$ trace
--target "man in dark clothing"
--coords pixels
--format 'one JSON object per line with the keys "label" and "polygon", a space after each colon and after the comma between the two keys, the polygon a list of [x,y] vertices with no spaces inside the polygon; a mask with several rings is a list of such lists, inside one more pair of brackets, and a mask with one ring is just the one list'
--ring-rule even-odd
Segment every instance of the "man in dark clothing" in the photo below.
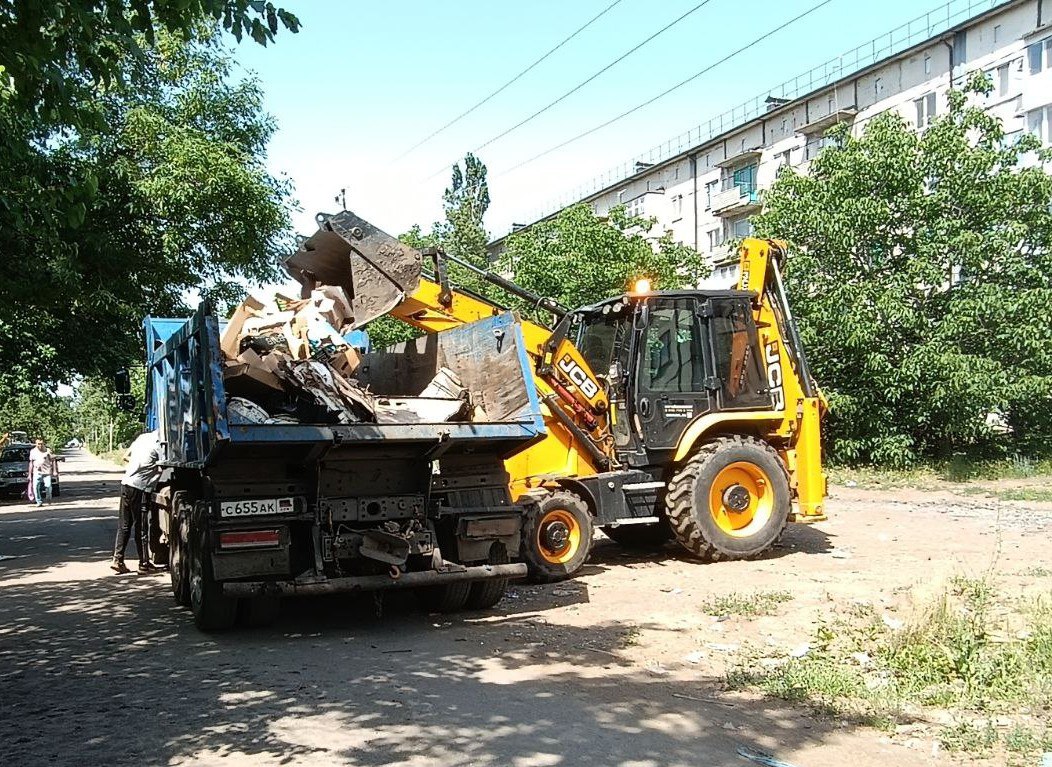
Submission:
{"label": "man in dark clothing", "polygon": [[140,435],[125,452],[125,460],[129,462],[122,481],[119,513],[119,523],[111,568],[119,574],[130,572],[123,560],[133,527],[139,559],[138,572],[151,573],[158,570],[149,560],[146,521],[143,502],[146,491],[151,488],[159,473],[159,462],[162,457],[162,450],[156,430]]}

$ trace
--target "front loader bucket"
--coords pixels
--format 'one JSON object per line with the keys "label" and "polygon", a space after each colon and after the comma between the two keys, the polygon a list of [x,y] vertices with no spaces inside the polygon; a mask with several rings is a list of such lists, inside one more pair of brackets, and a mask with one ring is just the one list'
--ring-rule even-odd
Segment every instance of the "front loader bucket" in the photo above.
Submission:
{"label": "front loader bucket", "polygon": [[297,252],[284,261],[284,269],[301,284],[303,298],[319,285],[339,286],[345,290],[354,313],[353,328],[357,328],[389,312],[408,294],[413,293],[419,285],[422,259],[419,252],[348,211],[329,216],[319,214],[317,218],[320,228],[316,233],[302,242]]}

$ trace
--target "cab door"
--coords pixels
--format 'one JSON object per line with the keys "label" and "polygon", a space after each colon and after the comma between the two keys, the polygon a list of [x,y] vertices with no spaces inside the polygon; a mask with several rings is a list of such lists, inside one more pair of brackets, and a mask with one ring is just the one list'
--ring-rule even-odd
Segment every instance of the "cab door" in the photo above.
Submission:
{"label": "cab door", "polygon": [[656,297],[649,300],[646,309],[648,315],[635,351],[636,372],[634,397],[635,413],[647,450],[669,449],[675,447],[686,425],[695,417],[712,409],[714,392],[709,389],[713,373],[707,369],[711,355],[705,353],[708,343],[696,298]]}

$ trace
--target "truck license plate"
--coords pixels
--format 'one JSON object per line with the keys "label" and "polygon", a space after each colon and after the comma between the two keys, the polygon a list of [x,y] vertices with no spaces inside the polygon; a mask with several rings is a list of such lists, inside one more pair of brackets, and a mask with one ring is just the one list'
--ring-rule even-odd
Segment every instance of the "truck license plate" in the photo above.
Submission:
{"label": "truck license plate", "polygon": [[234,517],[294,513],[294,498],[280,498],[278,499],[260,499],[233,501],[225,501],[220,503],[220,517]]}

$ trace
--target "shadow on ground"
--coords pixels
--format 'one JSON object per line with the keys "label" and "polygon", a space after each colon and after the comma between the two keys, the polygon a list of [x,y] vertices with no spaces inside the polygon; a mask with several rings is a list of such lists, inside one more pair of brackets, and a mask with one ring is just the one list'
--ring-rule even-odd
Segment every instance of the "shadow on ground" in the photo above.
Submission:
{"label": "shadow on ground", "polygon": [[[740,744],[786,754],[829,738],[836,725],[802,720],[799,711],[763,701],[726,703],[711,698],[717,679],[673,682],[626,660],[629,635],[647,627],[629,616],[585,628],[558,624],[512,597],[491,612],[443,616],[422,613],[410,594],[388,595],[378,608],[372,597],[300,599],[286,602],[280,621],[272,628],[209,636],[194,629],[188,612],[173,605],[165,575],[111,577],[105,563],[115,524],[113,497],[96,502],[89,496],[85,503],[0,517],[0,551],[12,546],[22,558],[0,562],[0,737],[5,765],[282,764],[411,765],[647,765],[651,767],[747,764],[735,752]],[[550,586],[552,604],[589,599],[585,581]],[[620,549],[612,544],[598,547],[595,567],[610,566]],[[73,477],[67,501],[77,493]],[[668,557],[669,550],[646,556]]]}

